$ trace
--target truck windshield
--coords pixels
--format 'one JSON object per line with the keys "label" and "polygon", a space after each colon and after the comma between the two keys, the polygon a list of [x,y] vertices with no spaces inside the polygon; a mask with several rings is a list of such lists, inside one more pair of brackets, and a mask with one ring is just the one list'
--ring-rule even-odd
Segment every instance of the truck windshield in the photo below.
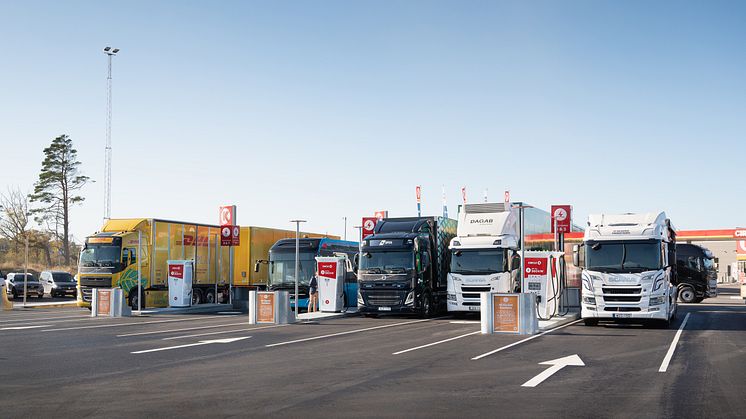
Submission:
{"label": "truck windshield", "polygon": [[369,273],[406,273],[406,271],[414,269],[414,263],[413,252],[409,251],[376,251],[364,253],[360,263],[360,270]]}
{"label": "truck windshield", "polygon": [[627,242],[588,242],[586,245],[586,267],[591,270],[609,273],[638,273],[646,271],[661,269],[661,253],[660,242],[654,241],[631,241]]}
{"label": "truck windshield", "polygon": [[87,244],[85,248],[81,253],[80,258],[80,265],[83,267],[103,267],[116,268],[120,267],[121,247],[117,245],[95,244]]}
{"label": "truck windshield", "polygon": [[451,272],[459,274],[489,274],[503,272],[506,270],[504,254],[506,250],[500,249],[484,249],[480,250],[457,250],[453,251],[451,262]]}
{"label": "truck windshield", "polygon": [[53,273],[52,275],[54,282],[74,282],[73,276],[71,274],[67,273]]}
{"label": "truck windshield", "polygon": [[[269,285],[274,286],[289,286],[295,284],[295,250],[288,252],[271,252],[270,257],[270,270]],[[299,272],[298,281],[300,285],[308,285],[311,277],[315,272],[316,264],[315,258],[315,253],[305,252],[299,252]]]}

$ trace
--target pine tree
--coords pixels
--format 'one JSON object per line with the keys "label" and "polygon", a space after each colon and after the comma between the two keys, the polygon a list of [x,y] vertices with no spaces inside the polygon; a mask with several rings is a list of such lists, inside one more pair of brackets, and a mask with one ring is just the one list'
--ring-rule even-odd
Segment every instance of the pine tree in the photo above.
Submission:
{"label": "pine tree", "polygon": [[[77,159],[77,152],[73,147],[72,140],[66,135],[61,135],[53,140],[50,146],[43,150],[45,155],[38,181],[34,184],[34,191],[30,198],[31,202],[41,204],[41,207],[35,208],[31,212],[39,215],[36,220],[40,223],[45,223],[50,231],[56,235],[58,239],[62,241],[62,248],[65,266],[70,264],[69,228],[70,220],[70,207],[81,202],[85,199],[75,193],[89,181],[89,177],[80,174],[78,169],[81,163]],[[60,235],[60,226],[62,231]]]}

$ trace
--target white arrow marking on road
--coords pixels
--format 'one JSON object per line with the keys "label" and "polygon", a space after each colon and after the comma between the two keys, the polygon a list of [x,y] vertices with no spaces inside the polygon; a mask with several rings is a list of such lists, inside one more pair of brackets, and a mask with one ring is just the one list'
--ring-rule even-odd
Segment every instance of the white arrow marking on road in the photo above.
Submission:
{"label": "white arrow marking on road", "polygon": [[6,327],[0,328],[0,330],[20,330],[47,327],[51,325],[35,325],[33,326],[22,326]]}
{"label": "white arrow marking on road", "polygon": [[222,344],[230,343],[241,340],[250,338],[252,336],[244,336],[246,337],[229,338],[209,340],[200,341],[197,343],[181,345],[159,348],[139,351],[131,352],[133,354],[138,354],[169,350],[197,346],[219,343],[224,343]]}
{"label": "white arrow marking on road", "polygon": [[542,372],[522,385],[524,387],[535,387],[548,378],[566,366],[586,366],[577,354],[569,356],[539,363],[539,365],[551,365],[551,367]]}

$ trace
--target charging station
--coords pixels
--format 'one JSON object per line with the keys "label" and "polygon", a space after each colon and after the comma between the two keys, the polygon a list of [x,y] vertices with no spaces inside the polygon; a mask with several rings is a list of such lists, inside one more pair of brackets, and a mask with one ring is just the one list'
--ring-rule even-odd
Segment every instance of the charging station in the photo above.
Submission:
{"label": "charging station", "polygon": [[534,294],[537,302],[537,315],[540,320],[546,320],[558,314],[560,309],[560,300],[562,293],[562,279],[564,267],[562,265],[563,252],[539,251],[530,251],[525,253],[524,268],[524,272],[522,280],[522,292]]}
{"label": "charging station", "polygon": [[321,312],[341,312],[345,307],[344,288],[347,269],[347,264],[345,258],[335,257],[316,257],[318,273],[319,308]]}
{"label": "charging station", "polygon": [[168,281],[169,307],[190,307],[192,303],[193,261],[189,260],[168,260]]}

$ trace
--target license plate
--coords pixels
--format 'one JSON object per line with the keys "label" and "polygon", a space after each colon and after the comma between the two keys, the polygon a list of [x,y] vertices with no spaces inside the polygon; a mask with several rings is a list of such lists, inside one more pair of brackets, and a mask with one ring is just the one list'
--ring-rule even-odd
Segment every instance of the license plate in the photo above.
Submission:
{"label": "license plate", "polygon": [[391,307],[378,307],[378,311],[391,311]]}
{"label": "license plate", "polygon": [[627,313],[616,313],[612,315],[614,316],[612,317],[617,318],[631,318],[632,316],[631,314]]}
{"label": "license plate", "polygon": [[476,306],[470,306],[468,307],[469,311],[480,311],[480,307]]}

